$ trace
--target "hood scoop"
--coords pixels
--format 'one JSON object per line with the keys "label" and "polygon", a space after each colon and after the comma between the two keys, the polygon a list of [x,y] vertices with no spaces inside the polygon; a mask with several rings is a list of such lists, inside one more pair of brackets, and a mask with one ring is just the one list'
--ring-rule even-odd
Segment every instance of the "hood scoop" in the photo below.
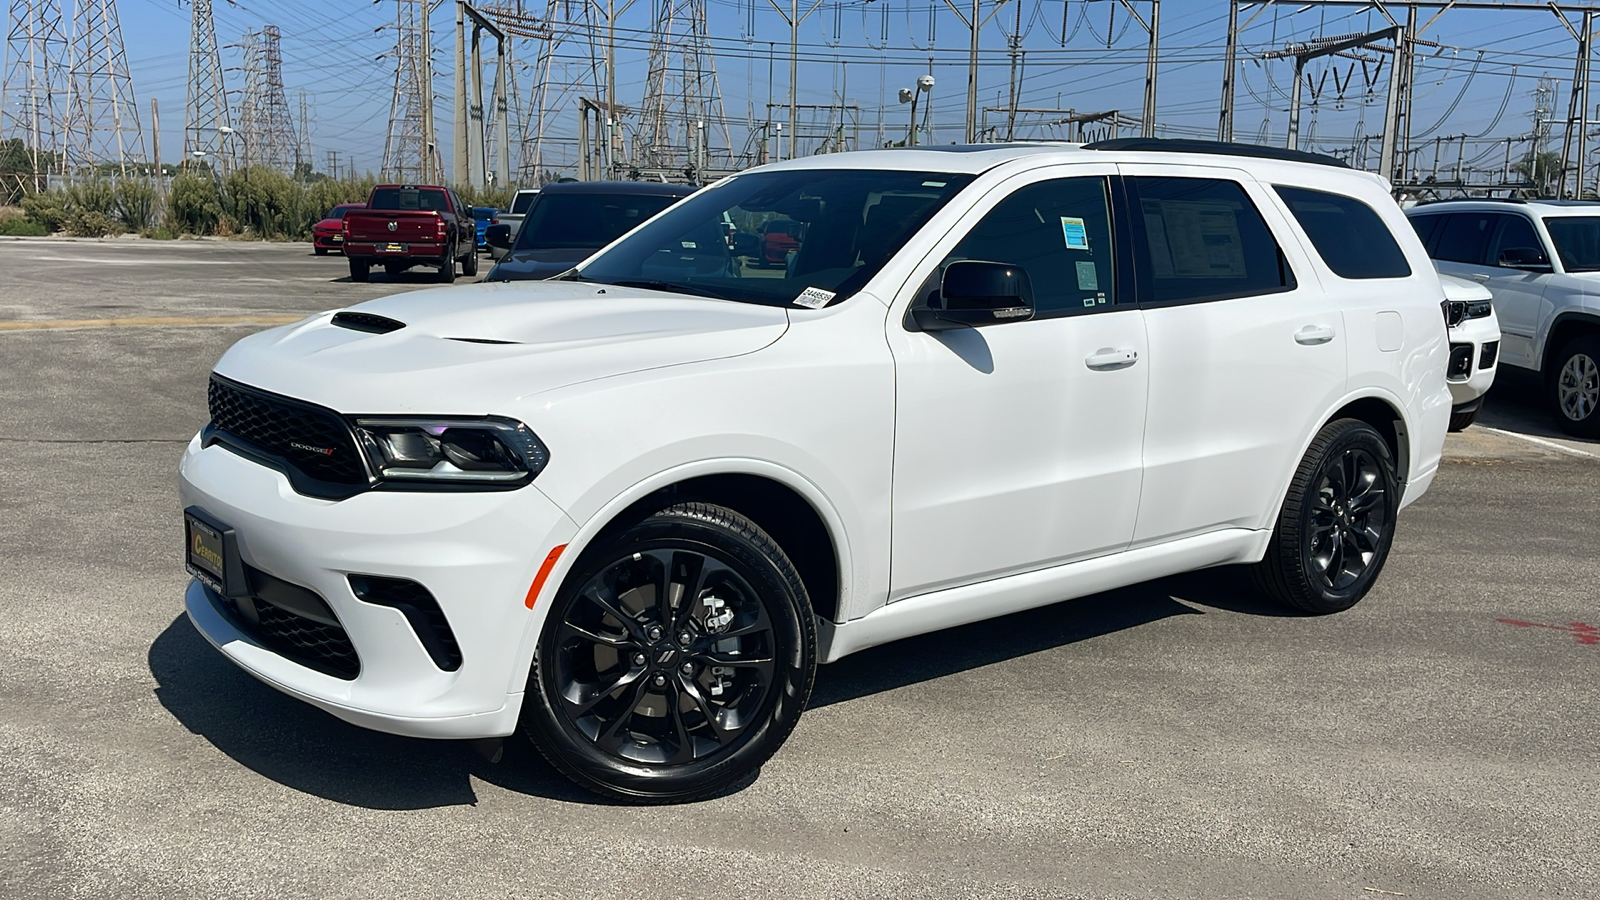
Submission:
{"label": "hood scoop", "polygon": [[444,339],[453,341],[469,343],[493,345],[509,345],[520,344],[523,342],[518,341],[483,338],[457,337],[450,337]]}
{"label": "hood scoop", "polygon": [[331,321],[333,325],[371,334],[385,334],[404,328],[406,323],[384,316],[361,312],[344,311],[335,314]]}

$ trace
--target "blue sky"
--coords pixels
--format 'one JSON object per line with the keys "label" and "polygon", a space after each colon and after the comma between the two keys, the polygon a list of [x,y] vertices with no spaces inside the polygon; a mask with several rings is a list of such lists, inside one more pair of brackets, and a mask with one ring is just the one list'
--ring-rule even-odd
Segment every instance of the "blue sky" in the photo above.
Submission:
{"label": "blue sky", "polygon": [[[802,26],[798,102],[831,106],[844,100],[861,108],[863,146],[876,140],[880,118],[886,139],[903,139],[909,112],[894,95],[929,69],[936,78],[931,113],[935,141],[958,141],[964,120],[967,47],[966,29],[941,0],[826,0]],[[303,88],[311,105],[313,155],[320,169],[331,149],[360,169],[379,169],[393,81],[392,46],[393,0],[213,0],[230,90],[243,86],[237,45],[243,32],[270,23],[281,27],[285,82],[292,110]],[[1556,117],[1566,116],[1575,42],[1550,12],[1461,10],[1445,13],[1423,36],[1442,45],[1419,51],[1414,126],[1420,166],[1431,167],[1434,138],[1468,134],[1464,158],[1497,168],[1505,152],[1493,139],[1528,133],[1536,81],[1541,75],[1557,79]],[[1142,101],[1146,36],[1120,4],[1107,0],[1011,0],[1022,4],[1021,49],[1027,52],[1019,105],[1096,111],[1118,109],[1137,120]],[[1215,137],[1228,6],[1219,0],[1167,0],[1162,4],[1158,120],[1172,136]],[[768,94],[785,103],[788,95],[788,25],[764,0],[704,0],[732,142],[742,146],[748,121],[764,119]],[[1259,60],[1255,55],[1307,37],[1365,32],[1387,24],[1374,10],[1282,4],[1261,11],[1244,36],[1235,139],[1283,143],[1291,64]],[[160,100],[163,156],[170,162],[181,156],[189,35],[189,7],[174,0],[121,0],[119,8],[136,95],[147,117],[151,97]],[[1315,103],[1308,90],[1302,132],[1313,147],[1345,147],[1380,128],[1385,72],[1368,93],[1360,62],[1313,63],[1308,79],[1320,88]],[[619,19],[618,95],[623,104],[637,104],[644,88],[651,2],[639,2]],[[1005,106],[1010,68],[1007,47],[1018,7],[1007,5],[981,30],[980,104]],[[433,15],[439,126],[449,123],[454,3],[447,3]],[[561,47],[559,69],[568,78],[591,78],[588,42],[575,36]],[[567,111],[549,126],[554,156],[569,155],[577,113]],[[536,42],[521,41],[519,85],[525,94],[535,85]],[[1017,137],[1053,136],[1040,117],[1022,116]],[[1454,165],[1455,151],[1441,141],[1443,162]],[[525,1],[528,13],[542,15],[546,4]],[[769,41],[775,75],[769,83]],[[1134,4],[1148,16],[1149,2]]]}

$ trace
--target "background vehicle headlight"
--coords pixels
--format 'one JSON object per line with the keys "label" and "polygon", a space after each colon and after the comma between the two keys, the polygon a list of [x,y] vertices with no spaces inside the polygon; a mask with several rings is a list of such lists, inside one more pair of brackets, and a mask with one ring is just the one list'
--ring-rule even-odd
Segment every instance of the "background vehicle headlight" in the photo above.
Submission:
{"label": "background vehicle headlight", "polygon": [[520,422],[504,418],[356,417],[354,428],[373,473],[381,480],[483,486],[514,486],[530,482],[549,461],[548,450],[533,432]]}

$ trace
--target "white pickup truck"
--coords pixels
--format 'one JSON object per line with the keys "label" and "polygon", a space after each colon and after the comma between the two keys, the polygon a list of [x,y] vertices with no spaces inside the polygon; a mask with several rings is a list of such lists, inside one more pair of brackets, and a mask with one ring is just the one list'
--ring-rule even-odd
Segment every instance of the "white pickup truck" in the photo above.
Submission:
{"label": "white pickup truck", "polygon": [[[513,198],[509,211],[502,213],[498,216],[498,223],[510,225],[510,237],[513,244],[528,211],[541,190],[536,188],[525,190],[519,190]],[[497,261],[509,251],[491,246],[491,255]]]}

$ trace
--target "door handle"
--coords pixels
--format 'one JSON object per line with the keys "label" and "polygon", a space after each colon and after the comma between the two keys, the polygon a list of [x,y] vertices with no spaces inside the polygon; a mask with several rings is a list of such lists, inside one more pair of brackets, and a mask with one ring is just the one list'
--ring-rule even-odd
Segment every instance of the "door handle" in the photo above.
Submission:
{"label": "door handle", "polygon": [[1474,281],[1481,284],[1485,283],[1493,277],[1486,273],[1470,273],[1469,277]]}
{"label": "door handle", "polygon": [[1335,338],[1335,330],[1331,326],[1313,325],[1308,325],[1299,330],[1294,337],[1295,341],[1303,345],[1312,346],[1328,343]]}
{"label": "door handle", "polygon": [[1108,371],[1126,368],[1135,364],[1138,360],[1138,355],[1135,350],[1126,348],[1101,348],[1084,359],[1088,369],[1099,371]]}

